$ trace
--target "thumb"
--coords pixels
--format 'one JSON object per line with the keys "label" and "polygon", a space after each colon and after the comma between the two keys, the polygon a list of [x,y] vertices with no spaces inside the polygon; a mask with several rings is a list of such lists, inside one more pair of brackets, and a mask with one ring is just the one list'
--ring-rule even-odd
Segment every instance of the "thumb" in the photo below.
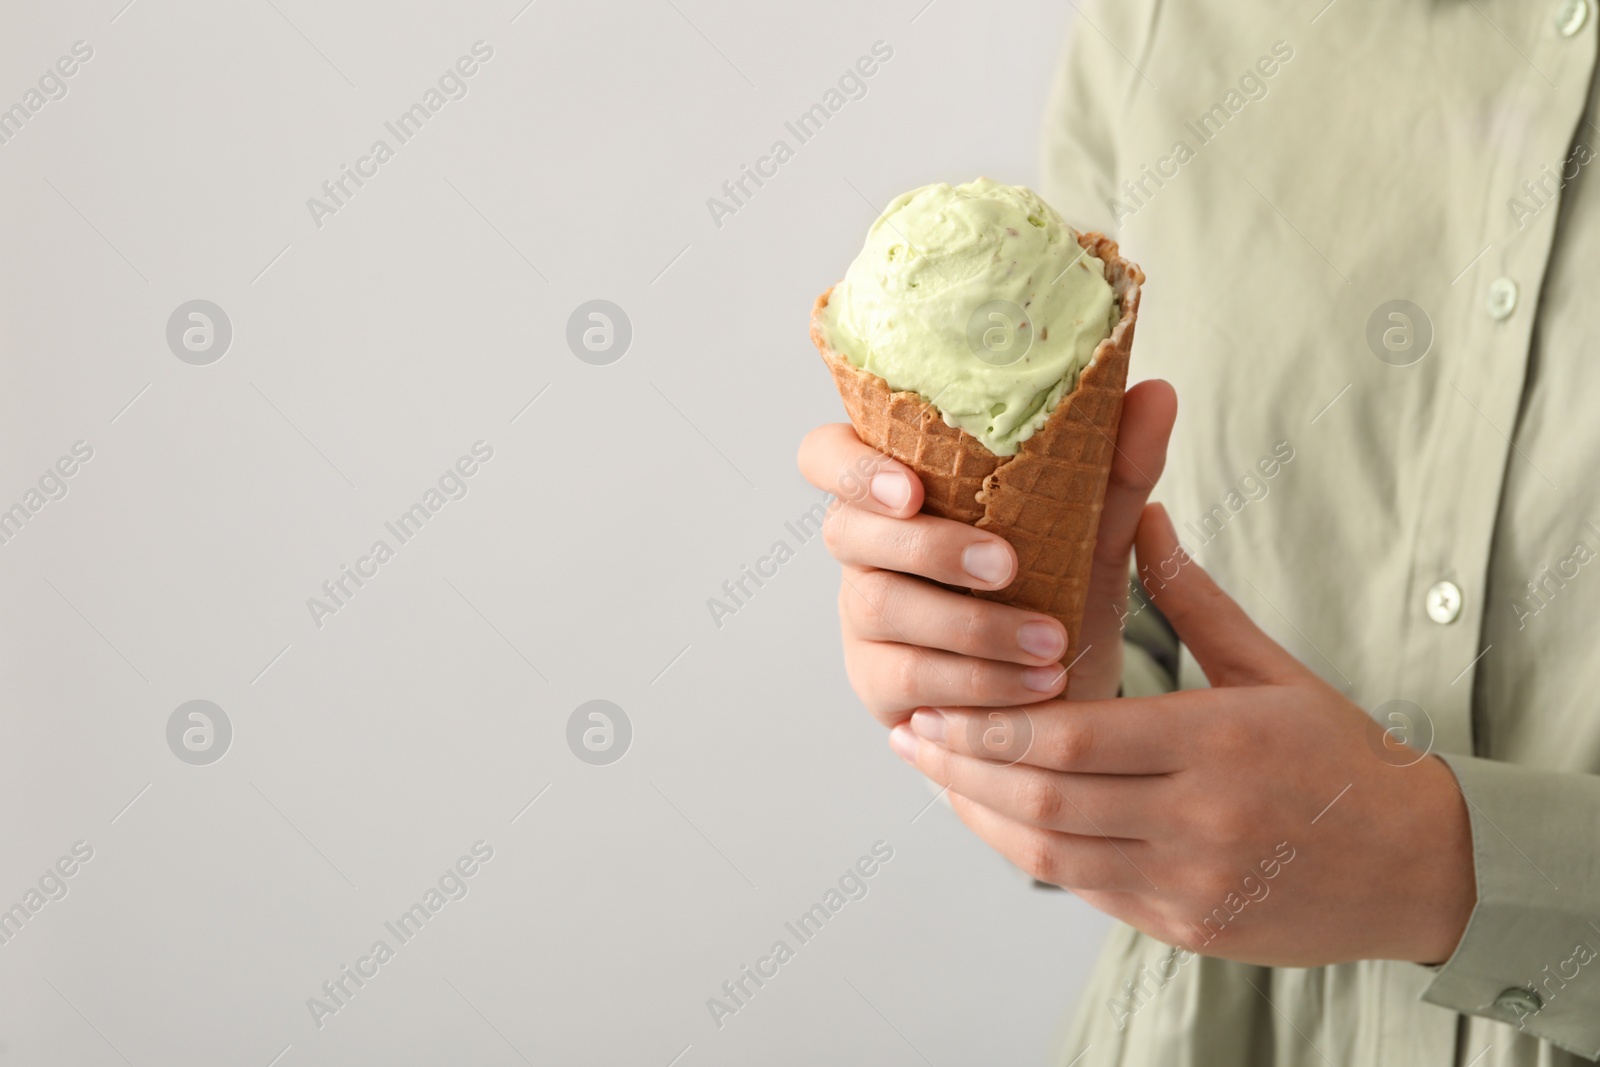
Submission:
{"label": "thumb", "polygon": [[1243,610],[1189,555],[1180,543],[1169,516],[1160,504],[1146,506],[1135,537],[1140,580],[1151,602],[1171,624],[1183,644],[1188,647],[1214,687],[1272,684],[1300,675],[1305,671],[1295,658],[1259,629]]}

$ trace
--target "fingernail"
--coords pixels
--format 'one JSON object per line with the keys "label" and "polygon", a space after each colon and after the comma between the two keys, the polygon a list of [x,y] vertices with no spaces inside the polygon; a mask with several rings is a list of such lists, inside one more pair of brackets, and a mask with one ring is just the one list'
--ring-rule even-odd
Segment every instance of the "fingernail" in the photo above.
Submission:
{"label": "fingernail", "polygon": [[1025,669],[1022,673],[1022,681],[1024,686],[1030,690],[1037,692],[1054,692],[1065,677],[1066,672],[1058,666],[1049,667],[1034,667]]}
{"label": "fingernail", "polygon": [[915,765],[916,753],[918,745],[918,739],[912,733],[911,728],[902,723],[894,727],[890,733],[889,738],[892,749],[907,763]]}
{"label": "fingernail", "polygon": [[896,471],[885,471],[874,475],[870,483],[870,494],[882,505],[894,510],[902,508],[910,500],[911,490],[909,481],[903,473]]}
{"label": "fingernail", "polygon": [[967,574],[978,581],[988,584],[1002,583],[1010,579],[1012,568],[1011,555],[1002,544],[992,541],[981,541],[968,546],[962,554],[962,565]]}
{"label": "fingernail", "polygon": [[1059,659],[1065,652],[1065,643],[1058,626],[1042,621],[1031,621],[1024,624],[1019,628],[1017,640],[1022,650],[1035,656]]}
{"label": "fingernail", "polygon": [[913,714],[910,721],[911,729],[920,737],[934,743],[940,743],[945,739],[947,730],[947,720],[941,712],[931,709],[920,709]]}

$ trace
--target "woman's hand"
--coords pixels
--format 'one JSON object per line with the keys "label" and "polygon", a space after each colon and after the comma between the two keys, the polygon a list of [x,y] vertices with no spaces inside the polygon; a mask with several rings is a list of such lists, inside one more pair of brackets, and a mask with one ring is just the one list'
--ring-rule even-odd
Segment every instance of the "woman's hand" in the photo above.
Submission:
{"label": "woman's hand", "polygon": [[[1016,709],[924,708],[890,734],[894,749],[949,793],[955,813],[989,845],[1038,879],[1073,889],[1088,903],[1166,943],[1207,955],[1266,965],[1306,967],[1368,958],[1442,963],[1455,949],[1476,900],[1471,829],[1465,801],[1445,761],[1399,744],[1377,722],[1270,639],[1184,552],[1163,509],[1151,505],[1138,536],[1141,577],[1153,599],[1205,672],[1212,686],[1136,700],[1036,703]],[[1011,740],[1010,762],[996,762],[991,734]]]}
{"label": "woman's hand", "polygon": [[[824,540],[843,568],[840,609],[846,667],[853,686],[871,713],[886,726],[905,721],[917,708],[938,705],[980,707],[1021,705],[1061,695],[1066,676],[1059,663],[1067,642],[1064,628],[1053,618],[943,589],[932,582],[980,590],[1002,589],[1015,577],[1016,553],[1001,537],[959,522],[919,514],[923,489],[912,470],[864,445],[847,423],[819,427],[804,438],[798,459],[801,471],[814,486],[835,493],[841,501],[824,523]],[[1163,466],[1176,408],[1176,395],[1166,381],[1152,380],[1138,384],[1127,394],[1100,526],[1082,634],[1083,654],[1072,668],[1069,700],[1105,699],[1116,696],[1122,669],[1121,636],[1134,534],[1143,508]]]}

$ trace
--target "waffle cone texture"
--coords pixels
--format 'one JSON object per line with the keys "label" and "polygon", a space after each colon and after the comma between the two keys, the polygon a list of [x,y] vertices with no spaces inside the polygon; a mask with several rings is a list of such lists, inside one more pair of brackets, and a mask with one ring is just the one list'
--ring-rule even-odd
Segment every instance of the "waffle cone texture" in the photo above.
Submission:
{"label": "waffle cone texture", "polygon": [[1120,256],[1117,243],[1098,233],[1082,233],[1079,244],[1102,261],[1120,311],[1119,320],[1082,371],[1074,391],[1062,398],[1043,426],[1022,443],[1014,456],[996,456],[967,431],[947,425],[937,410],[914,392],[893,392],[883,379],[857,367],[829,346],[822,317],[833,289],[818,297],[811,318],[811,337],[831,372],[853,426],[862,441],[916,471],[925,489],[923,512],[996,532],[1015,548],[1020,566],[1012,584],[998,591],[976,591],[973,595],[1053,616],[1063,624],[1069,637],[1063,664],[1076,662],[1098,527],[1117,438],[1144,272]]}

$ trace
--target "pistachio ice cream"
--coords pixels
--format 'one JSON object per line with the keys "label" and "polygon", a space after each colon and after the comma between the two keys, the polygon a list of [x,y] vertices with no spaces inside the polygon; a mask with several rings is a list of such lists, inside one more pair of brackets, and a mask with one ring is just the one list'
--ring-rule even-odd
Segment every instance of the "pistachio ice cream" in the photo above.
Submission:
{"label": "pistachio ice cream", "polygon": [[873,225],[862,250],[828,300],[821,323],[830,345],[855,366],[883,379],[892,390],[914,392],[933,405],[948,425],[968,431],[996,456],[1010,456],[1047,421],[1059,400],[1073,391],[1080,372],[1118,321],[1119,307],[1101,260],[1088,253],[1058,213],[1032,191],[981,178],[961,185],[931,184],[899,196]]}

